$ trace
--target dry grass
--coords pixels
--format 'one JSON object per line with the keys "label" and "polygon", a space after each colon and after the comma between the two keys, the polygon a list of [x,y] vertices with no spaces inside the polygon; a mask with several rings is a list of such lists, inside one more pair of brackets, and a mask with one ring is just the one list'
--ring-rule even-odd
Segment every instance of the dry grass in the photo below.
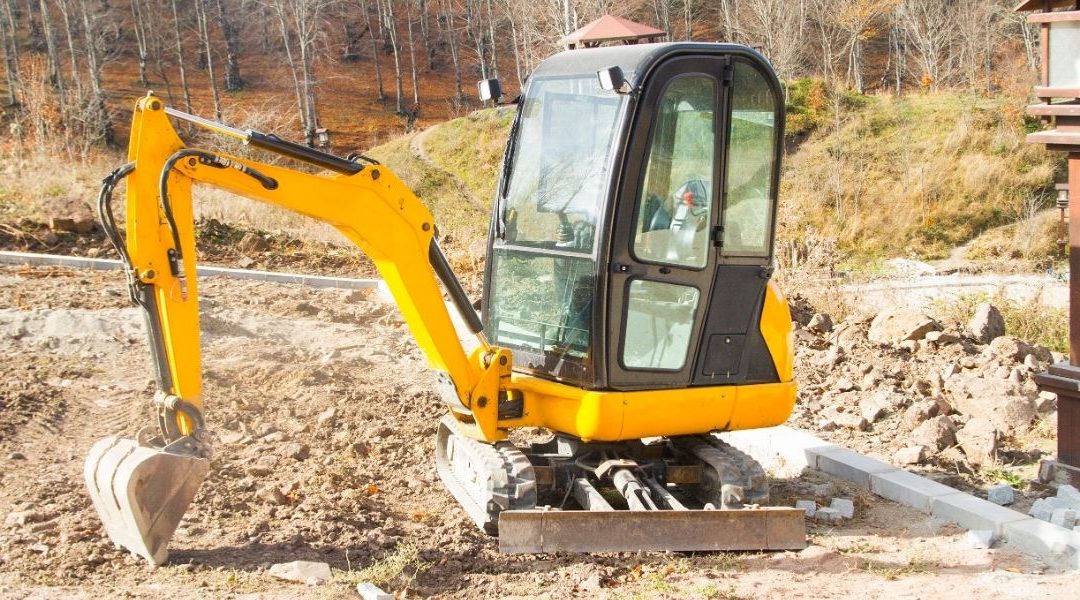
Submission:
{"label": "dry grass", "polygon": [[970,320],[979,304],[988,301],[998,308],[1004,318],[1007,335],[1014,336],[1029,343],[1039,344],[1051,350],[1064,353],[1068,351],[1068,309],[1046,305],[1037,294],[1035,300],[1021,302],[999,295],[976,294],[962,295],[945,300],[935,302],[933,306],[935,314],[944,322],[963,327]]}
{"label": "dry grass", "polygon": [[922,258],[944,257],[950,249],[970,240],[986,230],[1025,219],[1052,202],[1053,179],[1060,160],[1039,146],[1024,143],[1025,126],[1021,101],[944,92],[930,95],[864,97],[861,105],[841,110],[829,124],[820,128],[789,157],[781,191],[781,239],[825,238],[835,240],[843,253],[863,259],[898,255]]}

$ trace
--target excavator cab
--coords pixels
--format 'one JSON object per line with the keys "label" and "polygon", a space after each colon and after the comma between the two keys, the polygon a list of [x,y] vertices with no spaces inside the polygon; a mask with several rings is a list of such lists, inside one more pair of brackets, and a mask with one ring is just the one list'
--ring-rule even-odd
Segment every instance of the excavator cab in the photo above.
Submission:
{"label": "excavator cab", "polygon": [[[534,72],[523,94],[506,153],[491,228],[484,308],[485,330],[495,344],[512,349],[517,370],[593,390],[683,389],[688,387],[777,382],[780,378],[760,326],[770,277],[783,127],[783,96],[775,72],[759,54],[744,46],[687,43],[638,45],[565,52],[547,60]],[[625,86],[601,85],[613,66],[626,80]]]}

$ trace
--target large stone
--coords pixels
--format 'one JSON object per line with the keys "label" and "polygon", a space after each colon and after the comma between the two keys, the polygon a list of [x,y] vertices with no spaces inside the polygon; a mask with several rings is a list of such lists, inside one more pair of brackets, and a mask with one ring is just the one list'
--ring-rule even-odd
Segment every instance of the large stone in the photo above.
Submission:
{"label": "large stone", "polygon": [[941,328],[934,320],[921,311],[906,309],[893,309],[883,311],[876,316],[871,323],[868,335],[870,341],[878,343],[897,344],[906,340],[920,340],[930,331],[940,330]]}
{"label": "large stone", "polygon": [[794,508],[803,509],[807,518],[814,518],[817,508],[817,503],[813,500],[797,500]]}
{"label": "large stone", "polygon": [[946,391],[950,394],[950,402],[954,409],[971,418],[981,417],[990,421],[998,430],[1007,435],[1011,435],[1025,430],[1031,423],[1036,415],[1035,405],[1032,399],[1019,395],[1008,385],[999,380],[993,380],[966,373],[956,373],[945,382]]}
{"label": "large stone", "polygon": [[914,443],[923,445],[939,451],[956,444],[955,432],[956,428],[952,420],[947,416],[937,416],[926,421],[917,427],[912,433],[910,438]]}
{"label": "large stone", "polygon": [[391,594],[384,591],[380,588],[369,582],[358,583],[356,590],[363,600],[394,600],[394,596]]}
{"label": "large stone", "polygon": [[978,305],[973,316],[968,324],[968,333],[978,341],[982,343],[989,343],[996,338],[1005,335],[1005,322],[999,310],[992,304],[987,301]]}
{"label": "large stone", "polygon": [[294,562],[274,564],[269,570],[270,575],[281,579],[315,585],[328,581],[332,576],[330,566],[323,562],[301,561],[292,561]]}
{"label": "large stone", "polygon": [[991,463],[996,459],[1000,440],[999,432],[989,420],[981,417],[974,417],[969,420],[962,429],[956,432],[957,442],[970,463],[977,465]]}
{"label": "large stone", "polygon": [[1009,484],[997,484],[987,489],[987,499],[997,505],[1004,506],[1012,504],[1015,500],[1015,491]]}
{"label": "large stone", "polygon": [[263,252],[270,249],[270,243],[259,235],[253,232],[247,232],[242,238],[238,244],[238,248],[241,252],[246,253]]}
{"label": "large stone", "polygon": [[832,416],[832,420],[839,426],[860,431],[866,431],[869,427],[868,420],[861,416],[849,413],[837,413]]}
{"label": "large stone", "polygon": [[815,313],[805,328],[810,331],[816,333],[828,333],[832,331],[834,325],[830,315],[823,313]]}
{"label": "large stone", "polygon": [[921,445],[914,445],[898,450],[894,455],[896,462],[902,465],[920,464],[926,459],[926,447]]}
{"label": "large stone", "polygon": [[845,498],[833,498],[829,507],[838,511],[843,518],[850,519],[854,517],[854,504],[852,500]]}
{"label": "large stone", "polygon": [[993,543],[995,536],[993,530],[969,530],[965,536],[965,541],[972,549],[990,549]]}

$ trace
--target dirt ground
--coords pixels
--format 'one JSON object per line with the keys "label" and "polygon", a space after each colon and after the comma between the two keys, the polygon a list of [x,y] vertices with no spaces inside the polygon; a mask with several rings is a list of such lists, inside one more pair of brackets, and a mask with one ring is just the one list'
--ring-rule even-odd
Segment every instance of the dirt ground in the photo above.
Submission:
{"label": "dirt ground", "polygon": [[[790,505],[822,483],[832,483],[823,495],[855,498],[857,517],[834,527],[809,522],[810,546],[802,552],[506,556],[498,554],[496,541],[478,531],[439,483],[433,464],[434,431],[443,409],[433,392],[433,380],[395,309],[361,293],[210,278],[202,281],[205,388],[209,424],[216,436],[212,471],[171,544],[170,564],[156,570],[110,546],[93,511],[82,480],[83,456],[95,439],[114,433],[132,434],[149,421],[147,409],[153,388],[139,314],[127,304],[121,274],[0,267],[0,515],[29,511],[24,524],[6,522],[0,530],[0,598],[192,597],[281,598],[355,598],[354,584],[371,580],[401,597],[816,598],[937,598],[952,594],[985,598],[1068,598],[1075,578],[1001,545],[990,550],[969,549],[958,528],[810,473],[795,481],[774,481],[774,503]],[[294,560],[326,561],[335,569],[332,581],[313,587],[274,580],[267,572],[270,564]]]}

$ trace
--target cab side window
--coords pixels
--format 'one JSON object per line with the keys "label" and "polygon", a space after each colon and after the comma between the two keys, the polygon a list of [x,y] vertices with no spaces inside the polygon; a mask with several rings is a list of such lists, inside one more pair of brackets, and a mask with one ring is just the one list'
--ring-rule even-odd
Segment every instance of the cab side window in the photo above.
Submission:
{"label": "cab side window", "polygon": [[651,138],[644,182],[638,204],[633,251],[634,256],[641,261],[695,268],[704,268],[708,261],[711,214],[717,86],[714,78],[703,74],[692,74],[679,77],[671,81],[662,95]]}
{"label": "cab side window", "polygon": [[729,256],[769,256],[770,246],[774,171],[776,167],[775,161],[776,127],[775,121],[777,101],[765,77],[749,63],[735,62],[732,86],[732,111],[729,135],[729,146],[725,181],[726,201],[723,218],[723,254]]}

